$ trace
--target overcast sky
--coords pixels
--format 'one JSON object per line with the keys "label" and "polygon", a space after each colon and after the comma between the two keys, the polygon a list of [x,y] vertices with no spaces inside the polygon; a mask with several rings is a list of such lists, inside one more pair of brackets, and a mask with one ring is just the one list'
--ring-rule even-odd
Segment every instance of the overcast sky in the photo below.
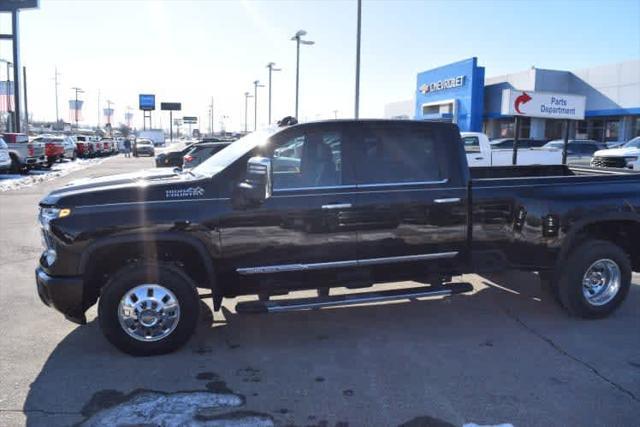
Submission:
{"label": "overcast sky", "polygon": [[[216,129],[223,114],[228,128],[240,130],[244,121],[244,91],[253,92],[253,80],[267,81],[266,63],[272,61],[284,69],[273,77],[273,119],[293,114],[295,81],[295,43],[289,40],[298,29],[305,29],[316,45],[301,48],[300,118],[304,120],[324,118],[353,116],[355,67],[356,0],[260,1],[145,1],[141,0],[83,1],[41,0],[39,9],[21,12],[22,61],[28,67],[30,111],[35,119],[55,120],[54,66],[60,71],[60,117],[69,120],[68,105],[73,85],[85,89],[84,124],[95,124],[98,119],[98,89],[103,107],[108,99],[115,103],[115,121],[123,121],[127,105],[135,111],[135,126],[142,126],[142,113],[136,110],[138,93],[155,93],[157,101],[182,101],[184,115],[200,116],[206,131],[209,97],[214,96]],[[476,55],[490,77],[531,67],[571,70],[640,57],[640,1],[565,1],[363,1],[362,37],[361,117],[381,117],[385,103],[412,98],[418,72]],[[267,124],[267,87],[258,92],[258,124]],[[168,113],[154,112],[154,126],[168,126]],[[9,42],[1,42],[0,56],[9,59]],[[253,100],[249,101],[249,128],[253,127]],[[0,19],[1,30],[9,29],[7,19]]]}

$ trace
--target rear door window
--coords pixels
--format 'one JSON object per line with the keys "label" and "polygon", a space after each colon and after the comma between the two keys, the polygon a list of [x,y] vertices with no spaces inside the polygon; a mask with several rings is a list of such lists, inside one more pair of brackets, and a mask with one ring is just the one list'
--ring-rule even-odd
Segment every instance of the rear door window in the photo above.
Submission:
{"label": "rear door window", "polygon": [[466,136],[468,137],[463,137],[462,139],[466,153],[478,153],[482,150],[480,150],[479,138],[475,136]]}
{"label": "rear door window", "polygon": [[436,132],[430,129],[408,129],[404,127],[394,127],[382,126],[368,128],[354,146],[356,171],[358,183],[366,184],[420,183],[441,180],[444,176],[443,165],[438,160]]}

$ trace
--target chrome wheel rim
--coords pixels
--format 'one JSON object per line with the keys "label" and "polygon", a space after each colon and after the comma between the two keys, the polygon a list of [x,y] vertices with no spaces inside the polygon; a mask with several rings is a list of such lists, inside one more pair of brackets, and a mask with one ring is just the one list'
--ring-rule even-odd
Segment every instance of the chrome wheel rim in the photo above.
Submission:
{"label": "chrome wheel rim", "polygon": [[617,263],[610,259],[601,259],[596,261],[588,268],[583,277],[582,286],[583,294],[588,303],[594,306],[601,306],[611,301],[617,294],[621,285],[621,271]]}
{"label": "chrome wheel rim", "polygon": [[133,288],[126,292],[120,302],[118,309],[118,316],[121,327],[128,335],[137,340],[145,342],[159,341],[165,338],[173,332],[177,326],[180,318],[180,306],[176,297],[169,289],[157,284],[144,284]]}

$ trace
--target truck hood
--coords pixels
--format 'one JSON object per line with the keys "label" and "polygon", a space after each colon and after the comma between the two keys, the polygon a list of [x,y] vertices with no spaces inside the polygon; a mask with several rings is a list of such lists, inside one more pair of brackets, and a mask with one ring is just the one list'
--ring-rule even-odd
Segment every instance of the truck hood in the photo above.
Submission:
{"label": "truck hood", "polygon": [[110,175],[99,177],[89,177],[76,180],[70,182],[60,189],[53,192],[64,191],[68,189],[74,190],[78,190],[99,187],[107,185],[116,185],[164,178],[176,176],[176,172],[170,169],[165,169],[153,168],[130,173]]}
{"label": "truck hood", "polygon": [[630,148],[619,148],[600,150],[595,152],[593,156],[604,157],[623,157],[636,156],[640,156],[640,149],[638,148],[628,147]]}
{"label": "truck hood", "polygon": [[123,204],[157,201],[203,198],[211,178],[186,173],[174,172],[173,170],[151,169],[138,172],[91,178],[85,178],[71,182],[63,187],[51,192],[40,202],[41,206],[67,207]]}

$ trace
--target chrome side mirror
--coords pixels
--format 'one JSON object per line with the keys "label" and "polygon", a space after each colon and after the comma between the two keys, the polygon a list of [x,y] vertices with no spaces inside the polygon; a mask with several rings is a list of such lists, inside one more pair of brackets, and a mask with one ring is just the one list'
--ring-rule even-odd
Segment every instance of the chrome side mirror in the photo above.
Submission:
{"label": "chrome side mirror", "polygon": [[271,179],[271,159],[264,157],[253,157],[248,160],[245,180],[238,185],[234,199],[234,203],[236,207],[243,208],[261,205],[267,198],[271,197],[272,188]]}

